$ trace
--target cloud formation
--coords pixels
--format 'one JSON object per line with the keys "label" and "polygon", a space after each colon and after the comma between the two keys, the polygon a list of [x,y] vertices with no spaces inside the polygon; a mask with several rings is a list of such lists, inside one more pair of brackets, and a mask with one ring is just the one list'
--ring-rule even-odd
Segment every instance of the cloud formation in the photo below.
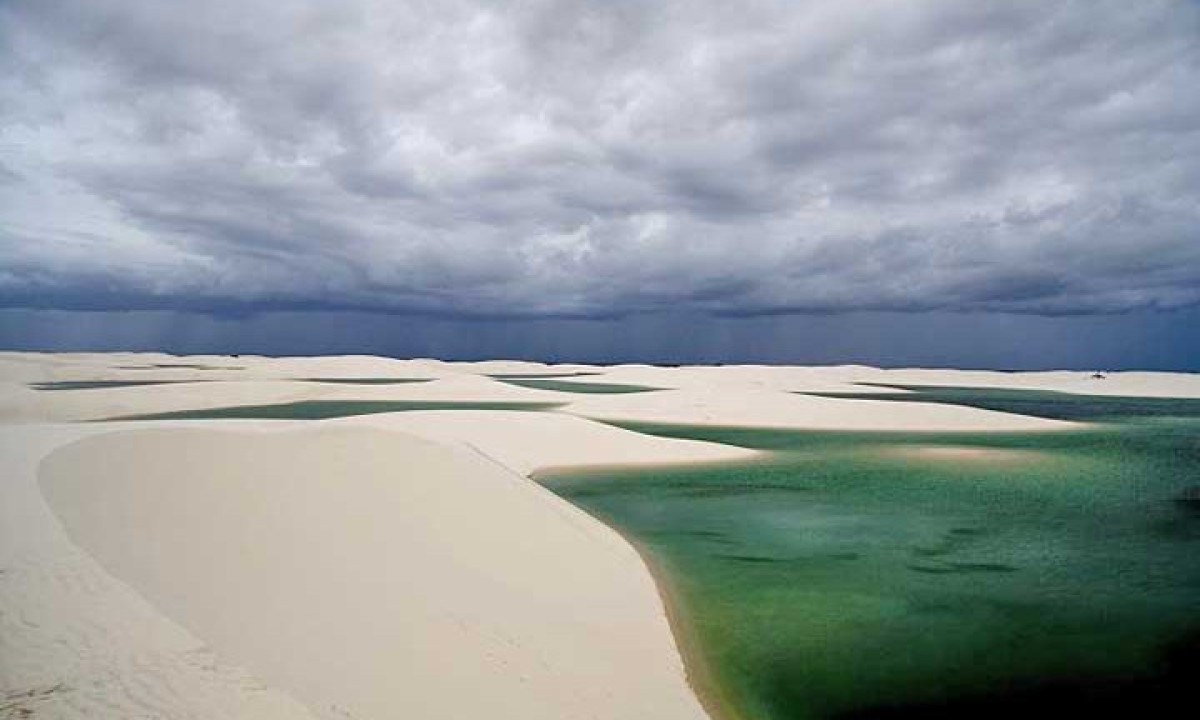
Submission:
{"label": "cloud formation", "polygon": [[220,0],[182,5],[154,0],[8,0],[0,12],[0,305],[72,309],[373,310],[461,315],[608,316],[676,308],[730,315],[866,310],[977,310],[1046,314],[1103,313],[1200,304],[1200,6],[1183,0],[851,3],[842,0],[713,2],[466,2]]}

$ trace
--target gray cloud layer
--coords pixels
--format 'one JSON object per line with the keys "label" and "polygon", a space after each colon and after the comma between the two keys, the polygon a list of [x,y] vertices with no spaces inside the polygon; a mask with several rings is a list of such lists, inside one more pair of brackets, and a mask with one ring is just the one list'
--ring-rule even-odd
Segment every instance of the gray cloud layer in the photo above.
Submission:
{"label": "gray cloud layer", "polygon": [[0,12],[0,305],[66,308],[361,309],[476,315],[608,315],[679,307],[734,315],[872,309],[1087,313],[1190,306],[1200,301],[1200,8],[1185,1],[845,2],[377,2],[8,0]]}

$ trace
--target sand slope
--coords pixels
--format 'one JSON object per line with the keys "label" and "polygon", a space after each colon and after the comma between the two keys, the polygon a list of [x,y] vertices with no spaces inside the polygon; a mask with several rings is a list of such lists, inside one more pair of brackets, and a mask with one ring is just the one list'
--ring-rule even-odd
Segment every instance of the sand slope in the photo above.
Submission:
{"label": "sand slope", "polygon": [[159,609],[208,641],[222,658],[254,668],[267,682],[296,696],[321,717],[500,718],[697,718],[705,715],[688,688],[654,584],[635,552],[616,534],[544,490],[483,457],[449,449],[399,432],[323,423],[315,427],[266,432],[173,429],[134,431],[81,441],[54,452],[42,465],[43,490],[71,535],[117,577],[131,583]]}
{"label": "sand slope", "polygon": [[565,407],[563,411],[595,419],[626,420],[655,423],[700,424],[846,430],[952,432],[994,431],[1000,432],[1069,429],[1077,424],[967,407],[914,402],[886,402],[829,398],[753,388],[727,389],[701,388],[612,396],[584,396]]}
{"label": "sand slope", "polygon": [[757,456],[755,451],[703,442],[669,439],[637,433],[571,415],[504,411],[416,411],[349,418],[339,423],[401,430],[445,444],[462,446],[496,461],[519,475],[528,476],[538,471],[556,467],[669,464],[742,460]]}
{"label": "sand slope", "polygon": [[[1116,372],[1101,381],[1084,372],[1029,373],[844,367],[598,367],[498,361],[468,363],[359,357],[299,358],[93,354],[0,353],[0,692],[7,712],[49,717],[276,718],[410,717],[415,718],[651,718],[704,717],[688,686],[655,589],[642,562],[624,540],[523,477],[543,467],[745,459],[747,450],[639,435],[588,419],[878,430],[1062,430],[1074,424],[946,405],[818,398],[796,392],[870,392],[862,383],[1011,387],[1097,394],[1200,397],[1200,375]],[[54,424],[143,413],[308,400],[520,401],[561,404],[554,412],[422,411],[320,421],[253,420]],[[665,390],[629,395],[582,394],[517,387],[486,377],[490,373],[598,372],[567,381],[648,385]],[[34,382],[170,380],[178,384],[58,391],[37,390]],[[319,378],[428,378],[421,384],[360,385],[307,382]],[[920,461],[965,461],[945,449]],[[36,480],[42,458],[45,496]]]}
{"label": "sand slope", "polygon": [[37,464],[45,453],[60,445],[97,432],[95,428],[25,426],[0,428],[0,458],[4,459],[0,482],[0,699],[0,718],[165,718],[192,720],[219,718],[305,719],[314,717],[306,707],[246,668],[217,655],[205,642],[166,618],[131,587],[116,579],[67,537],[43,499],[36,481]]}

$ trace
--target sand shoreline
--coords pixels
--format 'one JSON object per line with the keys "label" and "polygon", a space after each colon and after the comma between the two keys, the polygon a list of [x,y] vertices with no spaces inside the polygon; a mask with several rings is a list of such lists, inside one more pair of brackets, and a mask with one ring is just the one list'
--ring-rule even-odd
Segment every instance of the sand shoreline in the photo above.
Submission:
{"label": "sand shoreline", "polygon": [[[60,718],[152,712],[164,717],[343,717],[342,713],[441,716],[506,706],[526,717],[641,717],[652,707],[656,717],[737,717],[699,660],[668,578],[643,549],[535,482],[573,469],[751,461],[766,454],[714,444],[641,435],[605,421],[893,432],[1018,432],[1074,429],[1082,425],[953,406],[801,397],[796,391],[841,392],[859,382],[1000,386],[1073,391],[1135,392],[1200,398],[1200,376],[1134,373],[1094,382],[1083,373],[1015,374],[858,368],[688,368],[549,366],[532,363],[450,363],[369,358],[191,358],[138,354],[41,355],[0,353],[0,444],[9,473],[2,489],[5,527],[0,528],[0,607],[21,623],[0,622],[0,637],[13,652],[0,669],[0,688],[7,694],[33,691],[28,702]],[[404,592],[398,567],[373,559],[364,567],[387,587],[392,610],[411,602],[400,637],[427,637],[427,647],[448,649],[476,670],[450,665],[426,678],[416,668],[383,678],[371,662],[402,668],[368,630],[388,616],[371,585],[333,560],[322,539],[360,548],[346,557],[375,557],[380,547],[408,547],[406,576],[418,578],[465,617],[489,617],[485,628],[440,621]],[[556,402],[558,411],[427,410],[331,419],[92,422],[108,415],[309,401]],[[519,387],[486,377],[490,373],[592,372],[569,382],[664,387],[656,392],[608,394]],[[312,616],[354,629],[359,677],[304,660],[328,655],[343,640],[294,634]],[[254,604],[266,597],[297,609],[273,635],[246,625],[249,611],[266,627],[287,615]],[[305,530],[314,510],[341,507],[344,514],[320,539]],[[38,390],[36,382],[126,382],[132,377],[162,384]],[[312,378],[421,378],[420,383],[316,383]],[[240,599],[206,594],[202,568],[212,584],[248,589]],[[188,492],[222,522],[188,519]],[[301,505],[281,490],[291,481],[321,501]],[[240,543],[210,537],[224,522],[246,534]],[[280,486],[269,493],[243,471],[251,465]],[[328,586],[354,589],[355,602],[339,606]],[[220,562],[205,564],[202,550],[215,542],[226,550]],[[590,651],[579,661],[563,651],[562,637]],[[273,524],[291,534],[291,545],[259,529]],[[621,655],[631,636],[648,643],[634,656]],[[457,676],[460,692],[426,691]],[[403,510],[389,523],[378,508],[389,502]],[[435,514],[459,530],[451,532],[424,521]],[[450,548],[459,575],[448,575],[444,560]],[[328,485],[329,472],[350,478],[336,487]],[[561,620],[554,633],[543,630],[553,616]],[[396,687],[411,688],[411,698],[396,698]],[[281,595],[259,578],[273,575]],[[385,477],[412,478],[399,488]]]}
{"label": "sand shoreline", "polygon": [[656,557],[640,543],[614,528],[619,535],[636,550],[654,581],[677,648],[683,660],[686,679],[688,684],[712,720],[746,720],[716,677],[716,673],[701,648],[698,635],[688,623],[688,610],[680,592],[674,585],[670,571],[664,566],[664,562]]}
{"label": "sand shoreline", "polygon": [[[212,645],[221,656],[256,670],[270,687],[281,689],[313,709],[337,706],[364,716],[456,716],[485,709],[504,717],[587,717],[593,707],[607,707],[606,716],[635,718],[651,707],[659,717],[703,717],[684,681],[682,659],[671,660],[674,644],[654,584],[639,559],[611,530],[524,478],[502,472],[493,461],[396,431],[345,426],[251,432],[218,429],[144,429],[87,439],[57,449],[42,463],[39,482],[73,540],[173,619]],[[420,478],[396,484],[396,463],[420,468]],[[374,680],[372,669],[385,667],[407,679],[399,684]],[[319,648],[342,647],[332,665]],[[138,539],[149,536],[157,540],[151,557]],[[406,591],[412,577],[421,578],[419,596]],[[286,478],[274,479],[273,467],[285,468]],[[178,468],[180,455],[190,457],[189,468]],[[264,484],[285,483],[286,495]],[[355,475],[337,474],[349,462]],[[378,557],[382,538],[391,552]],[[210,521],[222,528],[213,538]]]}
{"label": "sand shoreline", "polygon": [[[600,519],[594,518],[609,527],[636,551],[653,579],[678,651],[683,660],[686,681],[707,713],[711,720],[746,720],[716,677],[716,673],[701,647],[698,635],[688,622],[688,611],[681,592],[676,587],[670,570],[665,567],[665,560],[657,557],[641,543],[624,532]],[[572,473],[570,468],[540,470],[536,475],[552,482],[554,476],[560,477]],[[612,469],[631,469],[635,466],[608,466]],[[606,467],[597,467],[593,470],[603,471]],[[732,459],[731,464],[744,462]]]}

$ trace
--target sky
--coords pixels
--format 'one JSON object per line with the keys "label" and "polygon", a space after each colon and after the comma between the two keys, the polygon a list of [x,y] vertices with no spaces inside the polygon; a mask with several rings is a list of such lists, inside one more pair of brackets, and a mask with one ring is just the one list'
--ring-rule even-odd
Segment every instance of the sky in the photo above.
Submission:
{"label": "sky", "polygon": [[0,20],[0,348],[306,354],[351,352],[450,358],[519,357],[562,361],[860,363],[1014,368],[1092,367],[1200,370],[1200,4],[1190,0],[825,1],[327,1],[3,0]]}

